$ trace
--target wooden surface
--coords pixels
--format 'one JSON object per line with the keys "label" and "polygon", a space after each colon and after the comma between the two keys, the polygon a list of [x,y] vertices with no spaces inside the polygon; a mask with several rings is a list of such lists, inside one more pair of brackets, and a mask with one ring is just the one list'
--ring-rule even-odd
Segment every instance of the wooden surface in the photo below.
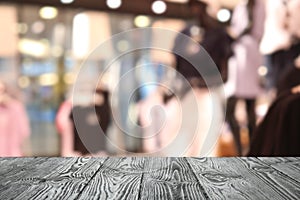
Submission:
{"label": "wooden surface", "polygon": [[0,199],[107,199],[300,199],[300,158],[138,158],[134,157],[122,158],[50,158],[43,157],[39,158],[0,158]]}

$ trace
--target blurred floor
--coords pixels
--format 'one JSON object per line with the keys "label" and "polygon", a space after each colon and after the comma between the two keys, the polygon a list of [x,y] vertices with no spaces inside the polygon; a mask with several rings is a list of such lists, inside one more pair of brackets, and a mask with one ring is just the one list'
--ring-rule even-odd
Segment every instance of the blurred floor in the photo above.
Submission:
{"label": "blurred floor", "polygon": [[[231,132],[227,131],[222,133],[211,156],[222,157],[228,157],[237,156],[237,153],[234,142]],[[241,141],[243,149],[243,155],[245,155],[247,153],[249,145],[249,141],[248,132],[246,129],[242,129],[241,132]]]}

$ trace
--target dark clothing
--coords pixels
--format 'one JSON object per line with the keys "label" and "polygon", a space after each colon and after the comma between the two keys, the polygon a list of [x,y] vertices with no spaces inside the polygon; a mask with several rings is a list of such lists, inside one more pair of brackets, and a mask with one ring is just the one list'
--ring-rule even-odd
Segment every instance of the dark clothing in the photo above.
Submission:
{"label": "dark clothing", "polygon": [[213,28],[206,30],[205,31],[204,38],[201,44],[211,57],[212,59],[215,63],[220,72],[224,82],[226,82],[227,78],[227,64],[228,60],[233,54],[232,47],[231,49],[231,44],[233,41],[229,36],[224,28],[220,27],[218,28]]}
{"label": "dark clothing", "polygon": [[300,125],[299,121],[300,117],[300,94],[292,94],[290,89],[300,84],[300,70],[293,65],[291,65],[290,69],[280,82],[278,85],[278,96],[272,104],[267,114],[264,119],[255,132],[250,147],[249,156],[300,156]]}
{"label": "dark clothing", "polygon": [[[235,97],[231,97],[227,100],[227,104],[226,121],[228,122],[232,132],[234,139],[238,155],[241,156],[242,154],[242,148],[240,136],[240,126],[236,118],[235,113],[237,103],[239,99],[240,98]],[[254,130],[256,125],[255,103],[255,99],[241,99],[245,101],[246,105],[246,110],[248,121],[248,126],[249,138],[251,139]]]}
{"label": "dark clothing", "polygon": [[279,96],[271,106],[267,114],[261,124],[257,128],[254,134],[251,142],[250,149],[248,156],[300,156],[300,125],[299,121],[300,117],[300,94],[293,94],[292,95],[290,91],[286,91]]}
{"label": "dark clothing", "polygon": [[274,53],[270,55],[271,69],[271,71],[269,76],[271,77],[271,81],[273,84],[277,89],[279,88],[279,84],[284,80],[284,78],[294,66],[293,63],[296,57],[299,55],[300,51],[300,43],[294,45],[288,50],[281,50]]}
{"label": "dark clothing", "polygon": [[[95,105],[97,106],[88,106],[84,107],[80,106],[75,106],[73,109],[70,117],[73,123],[74,131],[74,149],[82,153],[83,155],[92,153],[96,153],[100,151],[106,151],[106,140],[107,140],[105,135],[110,122],[111,112],[108,101],[105,101],[101,106]],[[76,126],[75,126],[73,114],[76,114]]]}
{"label": "dark clothing", "polygon": [[278,96],[283,93],[300,84],[300,69],[295,67],[296,66],[292,65],[292,69],[290,66],[285,76],[279,83],[278,86],[278,92],[277,90]]}
{"label": "dark clothing", "polygon": [[[203,48],[195,52],[189,52],[189,40],[186,39],[179,35],[175,40],[175,44],[173,50],[175,53],[179,51],[181,55],[176,55],[176,68],[179,73],[185,78],[189,81],[194,78],[198,79],[198,86],[203,87],[223,84],[216,78],[221,72],[222,81],[227,81],[227,62],[230,56],[232,56],[231,44],[232,40],[231,39],[226,32],[224,28],[220,27],[215,27],[213,28],[208,28],[202,31],[204,32],[201,39],[200,44]],[[191,31],[192,27],[189,26],[180,32],[188,36],[192,36]],[[216,64],[218,71],[213,69]],[[204,82],[203,76],[205,76],[205,80],[209,82]],[[205,53],[207,52],[209,56]],[[183,55],[184,57],[180,56]],[[209,55],[211,58],[210,60]]]}

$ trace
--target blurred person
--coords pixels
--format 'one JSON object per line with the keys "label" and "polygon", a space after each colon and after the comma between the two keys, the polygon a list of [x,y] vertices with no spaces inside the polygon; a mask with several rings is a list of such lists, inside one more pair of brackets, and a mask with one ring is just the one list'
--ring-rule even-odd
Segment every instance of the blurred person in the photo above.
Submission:
{"label": "blurred person", "polygon": [[24,156],[22,149],[22,145],[25,139],[30,136],[30,131],[29,124],[25,109],[21,102],[14,98],[14,94],[10,94],[8,87],[5,83],[0,80],[0,156],[5,157],[17,157]]}
{"label": "blurred person", "polygon": [[260,46],[260,50],[265,56],[266,60],[266,64],[269,70],[268,75],[271,83],[269,87],[273,87],[277,88],[279,83],[281,80],[291,68],[293,61],[297,56],[300,50],[299,35],[299,8],[299,0],[266,0],[266,18],[264,26],[264,32]]}
{"label": "blurred person", "polygon": [[259,44],[263,33],[264,11],[264,3],[260,0],[243,0],[234,8],[231,24],[229,31],[234,41],[233,46],[234,56],[229,61],[229,74],[228,81],[225,86],[226,90],[226,95],[229,97],[227,101],[227,106],[226,119],[229,124],[235,142],[238,155],[242,156],[242,148],[240,134],[241,129],[235,114],[238,101],[243,100],[246,105],[246,112],[248,120],[248,131],[250,140],[256,125],[256,115],[255,111],[256,99],[259,94],[261,94],[262,90],[259,79],[258,69],[263,63],[263,58],[259,51]]}
{"label": "blurred person", "polygon": [[250,149],[248,156],[300,156],[300,126],[299,122],[300,116],[300,55],[295,62],[294,67],[283,79],[283,80],[279,85],[280,90],[278,95],[270,107],[265,117],[255,132],[253,138],[251,142]]}
{"label": "blurred person", "polygon": [[[217,95],[223,82],[218,81],[213,77],[221,75],[225,82],[227,78],[227,64],[228,58],[232,55],[231,46],[231,39],[222,25],[216,19],[216,9],[213,4],[192,0],[189,3],[198,25],[188,26],[180,32],[190,37],[195,41],[197,41],[210,56],[216,65],[219,71],[214,75],[215,71],[210,69],[212,63],[210,58],[201,53],[201,48],[193,48],[193,44],[186,40],[182,35],[178,35],[174,42],[173,52],[181,52],[180,55],[174,55],[176,63],[175,66],[176,70],[179,74],[171,84],[173,89],[177,90],[176,95],[170,91],[164,89],[160,89],[161,97],[156,99],[157,105],[161,105],[166,116],[157,115],[161,117],[165,117],[165,122],[159,132],[159,141],[156,141],[156,146],[165,147],[164,152],[166,156],[174,155],[195,156],[204,155],[202,147],[205,146],[204,141],[209,138],[208,134],[211,128],[213,115],[221,118],[222,114],[220,110],[223,99]],[[203,77],[195,67],[199,67],[210,77]],[[188,61],[193,60],[200,66],[194,66]],[[189,84],[184,84],[182,78],[186,80]],[[215,102],[213,98],[218,98],[219,102]],[[178,85],[184,85],[181,89]]]}
{"label": "blurred person", "polygon": [[[224,82],[215,82],[214,77],[214,73],[210,76],[205,77],[207,82],[204,83],[202,75],[197,72],[191,72],[196,69],[194,67],[190,67],[186,60],[176,55],[176,69],[189,81],[196,96],[199,111],[198,116],[199,122],[199,127],[195,136],[193,143],[187,152],[187,155],[195,156],[199,156],[205,138],[209,138],[210,131],[212,123],[212,118],[215,114],[219,118],[225,117],[221,111],[225,98],[221,95],[223,88],[223,84],[228,80],[228,60],[233,54],[231,46],[232,40],[230,36],[227,32],[226,27],[217,20],[217,14],[220,8],[218,1],[211,1],[205,0],[198,2],[191,0],[189,3],[193,13],[197,20],[200,31],[199,36],[193,36],[193,29],[187,29],[183,30],[183,33],[190,36],[197,41],[207,52],[217,67]],[[204,70],[210,74],[208,69],[204,66],[206,61],[199,63]],[[182,103],[188,105],[190,93]],[[189,108],[192,106],[186,106],[186,108],[190,113],[196,108]],[[217,97],[218,102],[215,101]]]}
{"label": "blurred person", "polygon": [[[190,0],[189,5],[194,16],[197,21],[196,25],[200,28],[198,36],[193,36],[193,32],[195,32],[192,27],[187,27],[182,33],[197,38],[194,38],[207,52],[211,57],[215,63],[218,68],[224,82],[228,81],[227,80],[228,72],[228,58],[232,55],[232,51],[231,46],[232,40],[230,36],[227,32],[226,27],[217,20],[217,14],[220,7],[217,1],[212,1],[204,0],[200,1],[196,0]],[[199,74],[192,70],[183,66],[186,65],[186,61],[176,56],[177,69],[186,77],[195,76],[196,73],[199,78]]]}
{"label": "blurred person", "polygon": [[74,156],[80,156],[79,152],[74,151],[74,141],[73,128],[72,123],[69,117],[71,113],[72,109],[72,100],[71,98],[67,98],[60,106],[57,113],[55,121],[56,124],[56,128],[61,137],[61,156],[65,157]]}
{"label": "blurred person", "polygon": [[[109,93],[107,89],[100,87],[98,87],[95,92],[94,100],[87,105],[77,105],[73,106],[72,113],[71,112],[70,117],[72,124],[73,135],[74,141],[74,151],[80,155],[88,155],[92,154],[101,156],[107,153],[106,143],[107,139],[106,136],[107,130],[110,124],[111,118],[111,110],[109,102]],[[76,115],[76,123],[75,120],[74,115]],[[99,133],[100,127],[102,131]]]}

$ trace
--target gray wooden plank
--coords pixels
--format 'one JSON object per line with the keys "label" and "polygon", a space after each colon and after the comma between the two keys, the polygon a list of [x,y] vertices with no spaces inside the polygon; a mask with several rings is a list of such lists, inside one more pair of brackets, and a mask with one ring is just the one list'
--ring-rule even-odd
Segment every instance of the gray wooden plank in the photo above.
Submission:
{"label": "gray wooden plank", "polygon": [[0,168],[1,168],[0,173],[1,183],[5,184],[10,182],[19,180],[21,178],[25,178],[29,176],[28,172],[33,173],[36,175],[43,174],[44,172],[39,170],[39,167],[44,165],[44,164],[50,159],[45,157],[43,158],[9,158],[1,159],[1,163]]}
{"label": "gray wooden plank", "polygon": [[275,169],[288,176],[293,179],[299,183],[300,183],[300,158],[293,158],[291,161],[291,158],[275,158],[280,160],[275,162],[274,163],[274,158],[269,159],[265,158],[259,158],[261,161],[269,165]]}
{"label": "gray wooden plank", "polygon": [[[207,192],[211,199],[297,199],[297,191],[299,188],[295,182],[287,177],[283,177],[275,170],[268,166],[261,163],[257,163],[259,159],[253,158],[189,158],[188,160],[192,167],[200,182],[204,187],[205,191]],[[293,183],[284,183],[291,181]]]}
{"label": "gray wooden plank", "polygon": [[35,199],[76,199],[78,195],[79,195],[99,169],[105,160],[104,158],[78,158],[73,162],[66,164],[62,164],[61,168],[54,171],[44,178],[45,181],[36,186],[31,188],[23,193],[23,194],[17,197],[20,199],[24,199],[29,192],[30,198]]}
{"label": "gray wooden plank", "polygon": [[[103,163],[105,159],[85,158],[78,158],[77,162],[58,171],[46,177],[47,182],[39,186],[39,188],[32,188],[32,191],[36,190],[41,192],[35,194],[33,197],[37,199],[58,199],[56,198],[63,199],[76,199],[77,197],[88,184],[91,178],[95,175],[97,171]],[[45,187],[46,185],[51,187]]]}
{"label": "gray wooden plank", "polygon": [[81,193],[78,199],[139,199],[139,193],[141,180],[143,175],[144,159],[142,158],[129,157],[127,158],[109,158],[98,171],[97,173]]}
{"label": "gray wooden plank", "polygon": [[295,162],[300,161],[300,157],[258,157],[258,159],[264,162],[264,163],[272,165],[272,164],[283,163]]}
{"label": "gray wooden plank", "polygon": [[251,199],[252,196],[254,200],[255,199],[267,199],[263,192],[257,191],[257,188],[249,183],[241,173],[241,171],[237,170],[234,164],[235,158],[187,158],[187,160],[190,164],[193,171],[196,175],[199,181],[208,195],[210,199]]}
{"label": "gray wooden plank", "polygon": [[[239,160],[244,161],[240,163],[242,163],[250,169],[253,178],[254,177],[258,177],[264,184],[268,185],[272,192],[273,190],[274,192],[275,193],[269,192],[273,194],[276,193],[280,195],[282,199],[300,199],[300,185],[299,181],[296,180],[267,164],[258,159],[254,158],[239,158]],[[288,165],[293,162],[288,161],[285,166],[289,166]],[[299,173],[297,176],[299,180]]]}
{"label": "gray wooden plank", "polygon": [[40,158],[17,158],[1,159],[2,161],[0,167],[0,199],[14,199],[20,194],[25,191],[33,185],[31,184],[37,184],[45,176],[51,171],[56,169],[59,167],[58,162],[61,159],[55,158],[49,158],[44,157]]}
{"label": "gray wooden plank", "polygon": [[192,158],[16,158],[1,158],[0,163],[0,199],[124,199],[246,199],[300,199],[299,171],[300,167],[299,158]]}
{"label": "gray wooden plank", "polygon": [[[1,192],[1,195],[6,195],[5,197],[9,198],[18,199],[63,199],[72,199],[76,198],[81,191],[88,182],[93,175],[97,170],[105,159],[77,158],[50,158],[41,165],[32,165],[33,168],[36,167],[33,172],[29,171],[26,171],[28,175],[16,181],[11,182],[11,184],[8,184],[6,189],[4,193]],[[22,187],[22,191],[17,194],[13,194],[14,190]]]}
{"label": "gray wooden plank", "polygon": [[189,165],[184,158],[156,158],[147,158],[145,161],[145,170],[143,178],[141,185],[141,199],[207,199],[206,195],[197,179],[191,170]]}

